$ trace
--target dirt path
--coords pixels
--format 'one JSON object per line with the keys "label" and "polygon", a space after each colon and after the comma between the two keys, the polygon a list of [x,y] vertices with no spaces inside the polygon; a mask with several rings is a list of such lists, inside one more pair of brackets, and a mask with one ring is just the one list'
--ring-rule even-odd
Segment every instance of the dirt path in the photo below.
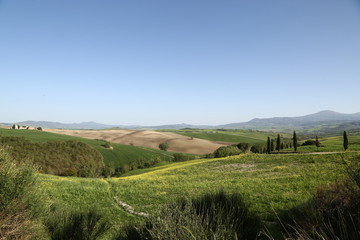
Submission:
{"label": "dirt path", "polygon": [[125,211],[130,214],[142,217],[149,217],[149,214],[143,212],[139,212],[135,211],[133,207],[126,203],[122,201],[120,201],[118,197],[114,197],[115,200],[118,206],[119,206]]}

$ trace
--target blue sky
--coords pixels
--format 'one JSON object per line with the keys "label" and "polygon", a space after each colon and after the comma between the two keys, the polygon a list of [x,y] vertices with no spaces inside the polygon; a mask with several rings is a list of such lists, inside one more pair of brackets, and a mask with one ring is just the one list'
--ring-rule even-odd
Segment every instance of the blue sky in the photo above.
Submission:
{"label": "blue sky", "polygon": [[106,0],[64,0],[60,1],[42,0],[0,0],[0,122],[15,122],[27,120],[43,120],[70,123],[74,122],[93,121],[111,124],[131,124],[150,125],[183,123],[212,125],[247,121],[255,117],[298,116],[312,113],[322,110],[331,110],[347,113],[360,112],[360,0],[225,0],[221,1],[203,0]]}

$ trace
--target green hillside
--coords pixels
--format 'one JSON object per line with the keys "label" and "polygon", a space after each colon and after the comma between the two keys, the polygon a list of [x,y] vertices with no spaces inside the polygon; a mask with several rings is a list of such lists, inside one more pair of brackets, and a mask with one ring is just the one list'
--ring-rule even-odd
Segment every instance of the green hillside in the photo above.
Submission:
{"label": "green hillside", "polygon": [[[162,131],[173,132],[182,135],[191,137],[204,139],[212,141],[216,141],[234,143],[247,143],[252,144],[261,143],[265,143],[268,136],[275,138],[277,135],[277,133],[252,130],[236,130],[220,129],[216,130],[212,129],[183,129],[181,130],[160,130]],[[292,136],[289,134],[281,134],[284,138],[289,138]]]}
{"label": "green hillside", "polygon": [[260,215],[263,220],[271,221],[275,219],[274,211],[278,213],[308,200],[316,190],[317,186],[331,183],[345,175],[345,166],[342,161],[342,158],[349,162],[360,158],[360,153],[345,153],[343,154],[306,155],[300,154],[278,155],[270,155],[248,154],[218,159],[202,159],[156,167],[138,175],[118,178],[94,179],[84,179],[41,175],[40,184],[48,203],[56,202],[57,205],[69,208],[89,208],[94,205],[103,210],[111,220],[115,227],[114,231],[130,223],[140,222],[144,220],[126,212],[115,204],[114,196],[135,208],[135,210],[153,214],[159,210],[166,203],[182,197],[191,198],[199,196],[205,193],[213,193],[221,189],[230,192],[240,192],[250,204],[251,209]]}
{"label": "green hillside", "polygon": [[162,161],[168,162],[172,160],[172,153],[149,148],[125,145],[110,143],[113,148],[112,150],[104,147],[105,141],[101,140],[94,140],[88,139],[65,135],[51,133],[43,131],[31,130],[18,130],[6,129],[0,128],[0,136],[6,136],[23,137],[26,139],[36,143],[45,143],[51,141],[67,141],[71,140],[85,143],[93,147],[101,153],[104,159],[105,165],[111,167],[116,168],[121,166],[125,164],[129,164],[133,161],[137,160],[141,160],[148,161],[154,159],[158,159]]}

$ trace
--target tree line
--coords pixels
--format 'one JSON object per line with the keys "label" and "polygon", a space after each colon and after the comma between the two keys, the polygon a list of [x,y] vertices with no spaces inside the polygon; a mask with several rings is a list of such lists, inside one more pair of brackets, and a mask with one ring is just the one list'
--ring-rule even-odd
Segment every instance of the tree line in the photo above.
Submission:
{"label": "tree line", "polygon": [[[275,139],[273,139],[268,136],[267,139],[266,144],[260,143],[255,144],[251,145],[248,143],[241,143],[235,144],[228,146],[224,146],[217,149],[211,154],[208,154],[204,157],[211,158],[215,157],[215,158],[231,156],[249,152],[256,153],[264,154],[279,153],[283,149],[293,148],[296,153],[299,146],[307,146],[312,145],[318,148],[322,146],[317,135],[314,140],[310,139],[306,140],[299,144],[299,139],[294,129],[292,139],[286,138],[282,138],[279,133]],[[345,130],[343,133],[343,148],[345,152],[348,148],[348,143],[349,145],[347,134]]]}

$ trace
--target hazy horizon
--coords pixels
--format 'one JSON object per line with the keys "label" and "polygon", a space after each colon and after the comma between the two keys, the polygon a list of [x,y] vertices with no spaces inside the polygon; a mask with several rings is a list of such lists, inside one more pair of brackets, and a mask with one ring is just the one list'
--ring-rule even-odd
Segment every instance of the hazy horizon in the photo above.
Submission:
{"label": "hazy horizon", "polygon": [[287,117],[301,116],[327,110],[343,113],[359,113],[360,90],[360,0],[290,1],[286,0],[264,1],[163,1],[97,1],[93,0],[63,1],[24,1],[0,0],[0,78],[1,88],[0,101],[1,113],[0,122],[9,123],[29,120],[68,123],[76,123],[92,121],[112,125],[137,125],[150,126],[170,124],[216,125],[248,121],[254,118]]}
{"label": "hazy horizon", "polygon": [[[202,126],[200,125],[209,126],[214,126],[230,124],[235,123],[242,123],[250,121],[254,119],[266,119],[264,118],[260,118],[256,117],[246,121],[230,122],[223,123],[219,124],[205,124],[207,123],[200,124],[182,123],[178,122],[168,123],[163,123],[154,125],[144,124],[125,124],[119,123],[109,124],[111,123],[98,122],[90,120],[86,121],[78,122],[64,122],[58,121],[38,120],[31,120],[31,119],[14,122],[3,122],[1,123],[12,124],[16,124],[18,123],[31,121],[38,122],[50,122],[64,124],[75,124],[92,123],[108,125],[119,126],[138,126],[147,127],[156,126],[175,125],[179,125],[184,124],[189,125],[193,125]],[[309,113],[304,115],[292,116],[277,116],[269,117],[267,118],[286,117],[302,117],[307,115],[314,114],[326,111],[336,112],[335,111],[329,110],[322,110],[314,113]],[[335,113],[346,114],[359,114],[360,112],[346,113],[341,112],[337,112]]]}

